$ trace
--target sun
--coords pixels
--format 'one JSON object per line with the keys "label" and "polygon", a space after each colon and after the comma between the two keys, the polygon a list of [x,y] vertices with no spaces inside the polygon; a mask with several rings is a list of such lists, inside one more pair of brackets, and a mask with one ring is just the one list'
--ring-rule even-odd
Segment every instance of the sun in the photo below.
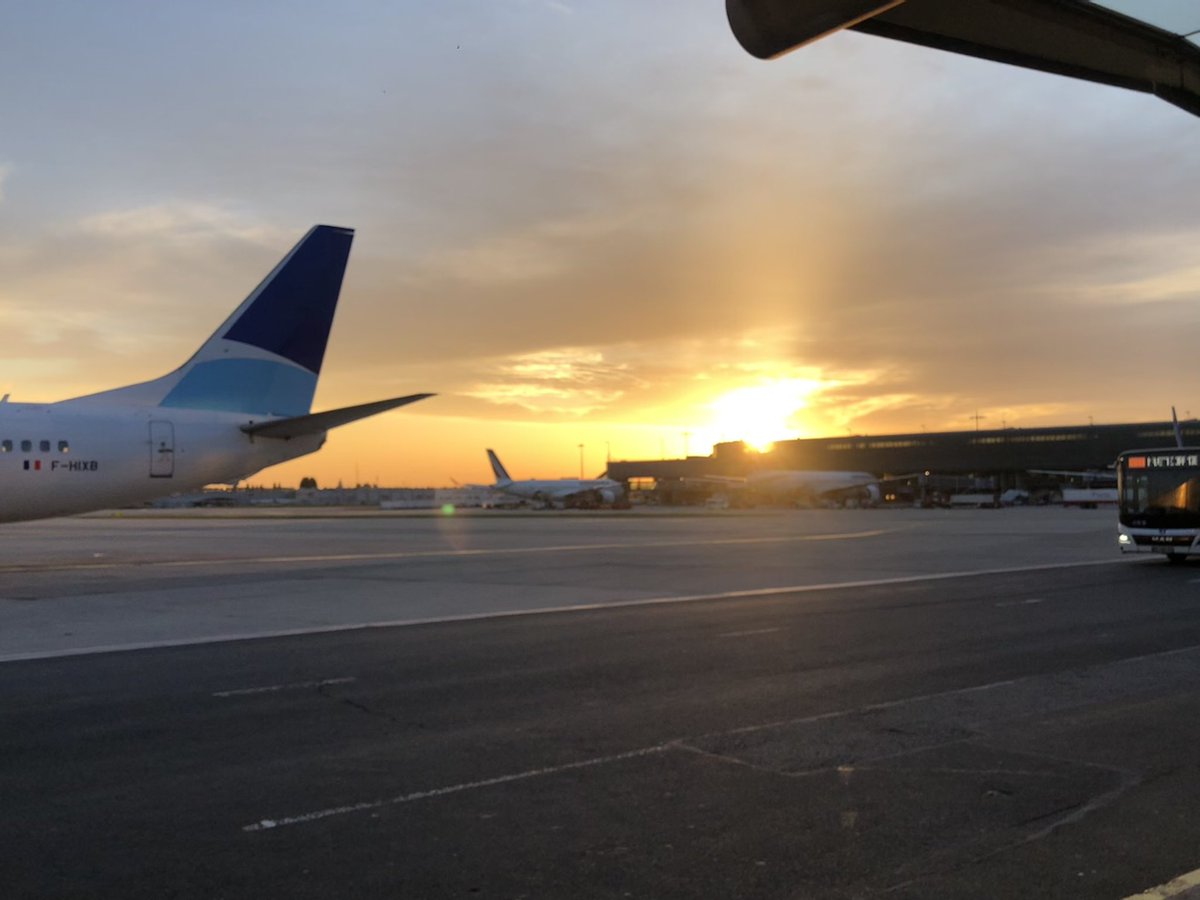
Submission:
{"label": "sun", "polygon": [[764,452],[776,441],[801,436],[794,423],[797,412],[806,408],[810,397],[830,385],[815,379],[790,378],[770,381],[729,391],[719,397],[710,404],[712,414],[711,429],[726,440],[740,440],[753,449]]}

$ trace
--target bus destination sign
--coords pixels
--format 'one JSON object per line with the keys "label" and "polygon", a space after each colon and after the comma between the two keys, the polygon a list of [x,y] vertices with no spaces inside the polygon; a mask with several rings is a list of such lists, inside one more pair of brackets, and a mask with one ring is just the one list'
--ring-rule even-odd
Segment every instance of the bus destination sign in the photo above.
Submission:
{"label": "bus destination sign", "polygon": [[1177,454],[1158,454],[1134,455],[1127,457],[1127,469],[1161,469],[1194,468],[1200,466],[1200,454],[1194,453],[1179,453]]}

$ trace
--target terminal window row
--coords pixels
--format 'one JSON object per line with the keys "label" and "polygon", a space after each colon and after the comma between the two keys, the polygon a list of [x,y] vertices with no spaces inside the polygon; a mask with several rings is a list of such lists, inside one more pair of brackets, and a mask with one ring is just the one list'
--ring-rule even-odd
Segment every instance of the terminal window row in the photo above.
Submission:
{"label": "terminal window row", "polygon": [[923,447],[931,445],[931,441],[916,439],[900,439],[896,440],[884,440],[828,443],[824,449],[831,451],[858,450],[871,449],[893,449]]}
{"label": "terminal window row", "polygon": [[994,444],[1044,443],[1049,442],[1077,442],[1087,440],[1089,436],[1081,433],[1068,433],[1064,434],[1031,434],[991,436],[968,439],[968,443],[973,445]]}
{"label": "terminal window row", "polygon": [[[1160,429],[1151,431],[1139,431],[1136,436],[1141,439],[1164,439],[1164,443],[1173,444],[1175,436],[1173,429]],[[1181,428],[1183,435],[1189,438],[1195,438],[1200,432],[1192,428],[1186,426]]]}
{"label": "terminal window row", "polygon": [[[0,443],[0,453],[7,453],[14,452],[18,443],[20,452],[28,453],[34,451],[35,442],[27,439],[16,442],[11,439],[2,439]],[[38,451],[45,453],[51,452],[53,442],[45,439],[36,442]],[[69,442],[65,440],[58,440],[56,450],[60,453],[69,453]]]}

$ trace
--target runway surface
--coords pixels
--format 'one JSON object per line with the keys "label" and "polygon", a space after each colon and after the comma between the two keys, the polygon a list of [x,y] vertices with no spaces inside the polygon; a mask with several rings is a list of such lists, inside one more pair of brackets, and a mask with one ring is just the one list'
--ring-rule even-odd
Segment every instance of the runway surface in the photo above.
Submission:
{"label": "runway surface", "polygon": [[1116,556],[1112,512],[1030,509],[985,511],[805,511],[755,514],[171,518],[80,518],[6,527],[0,572],[0,797],[0,880],[9,896],[134,897],[1124,897],[1200,866],[1200,725],[1194,688],[1200,673],[1200,567]]}

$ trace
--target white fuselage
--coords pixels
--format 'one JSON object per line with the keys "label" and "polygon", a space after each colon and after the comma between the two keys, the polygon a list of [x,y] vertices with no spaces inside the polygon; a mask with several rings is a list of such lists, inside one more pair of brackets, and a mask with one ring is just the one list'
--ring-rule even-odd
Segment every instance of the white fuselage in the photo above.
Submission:
{"label": "white fuselage", "polygon": [[611,479],[533,479],[505,482],[499,481],[492,487],[502,492],[522,498],[547,502],[563,502],[579,495],[593,493],[606,502],[612,502],[622,496],[624,492],[621,483]]}
{"label": "white fuselage", "polygon": [[239,429],[250,417],[242,413],[74,401],[70,404],[0,403],[0,522],[19,521],[138,504],[180,491],[195,490],[209,484],[236,482],[265,467],[318,450],[325,440],[324,432],[286,440],[248,436]]}
{"label": "white fuselage", "polygon": [[878,484],[878,479],[870,473],[862,472],[806,470],[770,470],[750,475],[746,480],[747,485],[759,491],[806,491],[819,495],[827,492],[844,490]]}

